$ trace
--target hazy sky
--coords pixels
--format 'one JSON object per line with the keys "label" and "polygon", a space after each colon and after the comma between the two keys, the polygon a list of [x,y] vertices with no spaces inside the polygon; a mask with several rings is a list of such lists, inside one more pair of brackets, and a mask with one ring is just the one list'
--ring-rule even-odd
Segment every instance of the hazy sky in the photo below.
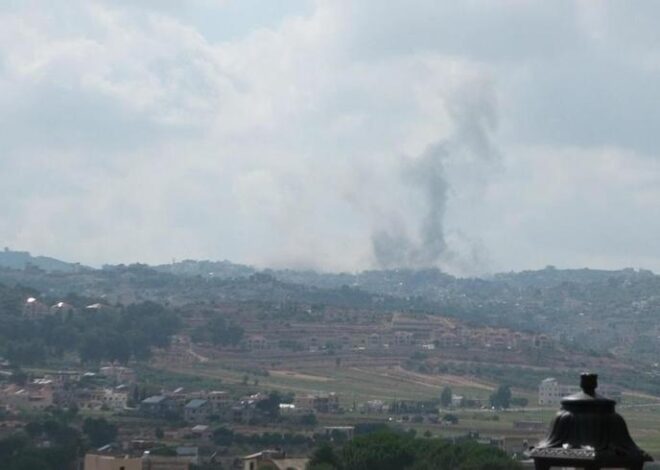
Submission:
{"label": "hazy sky", "polygon": [[224,259],[261,265],[350,270],[397,265],[435,265],[455,273],[467,274],[544,266],[616,268],[630,266],[660,270],[660,3],[652,1],[396,0],[64,0],[5,0],[0,5],[0,244],[94,265],[138,261],[154,263],[186,258]]}

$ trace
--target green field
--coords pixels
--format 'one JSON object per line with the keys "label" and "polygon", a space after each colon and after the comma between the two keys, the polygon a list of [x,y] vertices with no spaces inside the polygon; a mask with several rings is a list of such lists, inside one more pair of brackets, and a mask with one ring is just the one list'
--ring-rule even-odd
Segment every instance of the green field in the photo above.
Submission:
{"label": "green field", "polygon": [[285,370],[257,371],[250,373],[250,369],[229,368],[220,364],[204,363],[188,367],[171,367],[166,370],[182,376],[198,377],[205,381],[216,380],[219,386],[229,387],[240,385],[247,374],[249,385],[258,380],[258,389],[274,389],[299,393],[334,392],[340,395],[342,402],[346,404],[371,400],[430,400],[438,397],[445,386],[451,387],[454,393],[476,398],[487,398],[496,384],[487,383],[461,377],[436,375],[432,376],[412,373],[397,367],[341,367],[329,366],[309,367],[302,370],[289,371]]}
{"label": "green field", "polygon": [[[237,391],[253,389],[267,390],[273,389],[298,393],[331,392],[338,393],[344,406],[349,407],[352,403],[378,399],[386,401],[399,400],[427,400],[438,398],[444,386],[450,386],[454,393],[476,398],[487,398],[496,384],[484,382],[464,377],[415,374],[396,367],[340,367],[328,366],[308,367],[294,371],[276,370],[267,372],[257,370],[250,374],[249,369],[231,368],[218,363],[205,363],[186,368],[171,367],[166,371],[154,371],[154,375],[165,374],[171,382],[194,381],[197,386],[204,384]],[[530,401],[527,409],[495,412],[488,410],[455,410],[451,412],[459,416],[459,425],[445,426],[427,424],[405,425],[416,428],[419,432],[429,431],[435,435],[457,435],[476,430],[483,435],[518,439],[527,438],[531,444],[543,435],[545,431],[529,432],[514,430],[513,421],[542,421],[546,430],[558,409],[554,407],[539,407],[535,405],[537,396],[534,390],[514,390],[514,396],[525,396]],[[632,436],[641,447],[660,459],[660,401],[652,397],[636,395],[626,395],[619,411],[627,421]],[[337,417],[338,422],[332,424],[356,422],[367,418],[363,416],[342,415]],[[249,377],[247,386],[243,385],[245,375]],[[372,416],[367,419],[382,419]],[[256,378],[258,386],[253,385]]]}

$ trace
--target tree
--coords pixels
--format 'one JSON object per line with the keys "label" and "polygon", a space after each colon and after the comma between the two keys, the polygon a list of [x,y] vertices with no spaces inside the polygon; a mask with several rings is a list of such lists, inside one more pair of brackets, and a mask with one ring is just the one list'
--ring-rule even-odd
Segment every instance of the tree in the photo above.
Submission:
{"label": "tree", "polygon": [[442,407],[444,408],[448,408],[452,403],[452,396],[453,396],[451,388],[447,387],[443,388],[440,399]]}
{"label": "tree", "polygon": [[312,453],[309,464],[309,468],[318,470],[325,469],[338,469],[342,468],[340,457],[336,453],[333,447],[327,444],[323,444]]}
{"label": "tree", "polygon": [[500,385],[494,393],[490,395],[490,403],[492,407],[499,409],[505,409],[509,408],[511,401],[511,391],[509,385]]}
{"label": "tree", "polygon": [[93,447],[100,447],[114,441],[117,435],[117,427],[103,418],[86,418],[83,424],[83,431],[87,436],[90,442]]}
{"label": "tree", "polygon": [[244,330],[240,327],[232,323],[228,323],[223,317],[216,316],[211,319],[206,326],[196,329],[193,333],[192,338],[194,342],[211,342],[218,346],[234,346],[240,343],[244,334]]}
{"label": "tree", "polygon": [[411,433],[396,432],[391,429],[377,433],[358,437],[338,449],[324,444],[313,453],[310,462],[309,469],[320,470],[429,470],[444,469],[467,470],[520,470],[520,464],[509,457],[505,452],[495,448],[470,441],[454,444],[445,440],[436,438],[417,438]]}
{"label": "tree", "polygon": [[155,437],[160,440],[164,438],[164,432],[162,428],[158,427],[155,430]]}
{"label": "tree", "polygon": [[415,457],[410,448],[409,442],[410,438],[401,436],[390,432],[383,432],[357,437],[343,448],[342,459],[345,470],[399,470],[407,468],[414,463]]}
{"label": "tree", "polygon": [[213,440],[216,445],[221,446],[231,446],[234,441],[234,433],[232,430],[222,427],[221,427],[214,430],[213,435]]}
{"label": "tree", "polygon": [[300,420],[300,424],[307,426],[314,426],[318,424],[318,420],[315,414],[313,413],[310,413],[303,415]]}
{"label": "tree", "polygon": [[269,393],[268,398],[260,401],[256,404],[256,408],[268,415],[270,418],[275,418],[279,417],[279,409],[281,401],[281,397],[278,391],[274,391]]}

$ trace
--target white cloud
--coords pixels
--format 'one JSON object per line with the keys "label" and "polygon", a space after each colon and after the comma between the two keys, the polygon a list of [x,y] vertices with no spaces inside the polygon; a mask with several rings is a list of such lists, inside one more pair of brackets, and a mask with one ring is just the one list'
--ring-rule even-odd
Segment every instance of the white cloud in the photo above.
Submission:
{"label": "white cloud", "polygon": [[[656,132],[657,32],[645,15],[611,2],[441,2],[433,1],[389,2],[334,0],[291,3],[273,10],[235,1],[142,3],[70,1],[64,8],[37,0],[0,9],[0,138],[6,151],[0,157],[0,236],[6,245],[90,263],[143,261],[164,263],[174,257],[221,258],[264,264],[310,266],[325,269],[357,269],[375,266],[371,235],[380,229],[404,234],[417,243],[429,201],[420,188],[407,182],[404,169],[439,142],[450,142],[451,152],[440,162],[449,186],[444,231],[449,250],[438,261],[442,267],[461,273],[554,264],[616,267],[631,264],[660,269],[660,256],[648,237],[656,230],[657,195]],[[231,30],[229,18],[242,24]]]}

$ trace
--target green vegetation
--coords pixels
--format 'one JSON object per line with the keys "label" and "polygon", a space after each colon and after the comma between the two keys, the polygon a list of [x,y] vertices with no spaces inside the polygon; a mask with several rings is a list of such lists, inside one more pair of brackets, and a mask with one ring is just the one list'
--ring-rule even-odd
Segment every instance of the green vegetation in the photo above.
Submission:
{"label": "green vegetation", "polygon": [[97,448],[107,444],[113,443],[117,435],[117,426],[108,422],[103,418],[86,418],[83,424],[83,430],[89,441],[91,446]]}
{"label": "green vegetation", "polygon": [[66,421],[49,417],[43,420],[30,422],[26,424],[24,433],[13,434],[0,440],[0,460],[3,469],[12,470],[56,470],[72,468],[75,461],[83,449],[83,443],[79,432]]}
{"label": "green vegetation", "polygon": [[244,332],[242,328],[232,323],[228,323],[224,318],[215,315],[206,325],[196,328],[193,332],[191,337],[194,342],[199,343],[211,343],[217,346],[235,346],[239,344],[242,339]]}
{"label": "green vegetation", "polygon": [[415,470],[449,469],[466,470],[511,470],[521,468],[519,464],[508,457],[502,450],[468,441],[456,444],[440,439],[416,438],[409,433],[396,433],[392,431],[383,431],[357,437],[336,450],[326,444],[315,451],[310,462],[309,470],[402,470],[406,469]]}
{"label": "green vegetation", "polygon": [[[101,361],[115,361],[126,364],[130,359],[146,359],[150,356],[152,347],[165,347],[169,345],[169,338],[180,328],[180,320],[175,313],[154,302],[142,302],[123,307],[101,309],[96,311],[84,310],[84,304],[77,305],[79,312],[56,313],[33,319],[22,316],[22,304],[32,291],[21,288],[8,288],[0,285],[0,353],[15,365],[27,366],[43,363],[47,359],[60,358],[67,353],[75,353],[83,363],[97,363]],[[74,300],[82,301],[87,300],[72,296]]]}
{"label": "green vegetation", "polygon": [[440,402],[443,407],[446,408],[450,406],[452,402],[452,396],[453,396],[451,388],[447,387],[444,387],[442,393],[441,392]]}
{"label": "green vegetation", "polygon": [[490,402],[491,406],[497,409],[506,409],[510,407],[511,401],[511,391],[509,385],[500,385],[494,393],[490,395]]}

